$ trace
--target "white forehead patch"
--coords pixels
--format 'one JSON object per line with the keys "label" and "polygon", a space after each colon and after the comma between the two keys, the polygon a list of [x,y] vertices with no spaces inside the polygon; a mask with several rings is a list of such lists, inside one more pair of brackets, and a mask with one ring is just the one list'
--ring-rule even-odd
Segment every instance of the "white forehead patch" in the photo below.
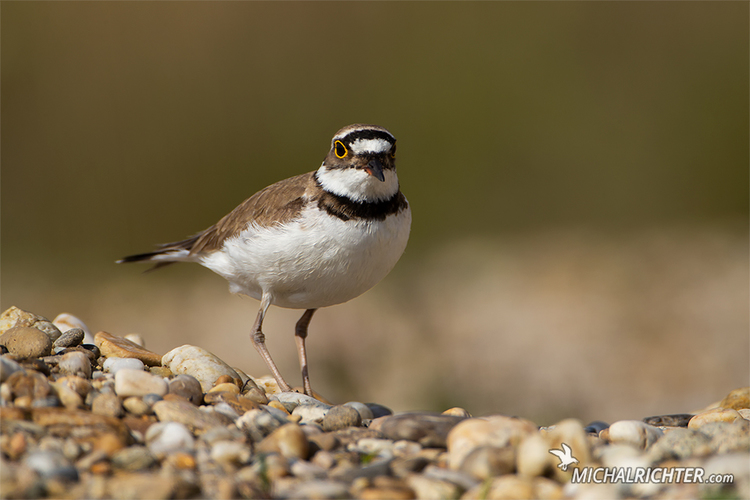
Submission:
{"label": "white forehead patch", "polygon": [[349,146],[353,154],[357,155],[369,153],[372,154],[380,154],[389,151],[392,146],[392,143],[382,138],[375,138],[373,139],[358,139],[352,142]]}

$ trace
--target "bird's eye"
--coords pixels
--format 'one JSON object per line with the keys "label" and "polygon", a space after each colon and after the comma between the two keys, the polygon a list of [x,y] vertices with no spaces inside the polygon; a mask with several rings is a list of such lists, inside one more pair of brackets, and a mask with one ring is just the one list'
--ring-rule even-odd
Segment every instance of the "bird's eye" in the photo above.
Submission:
{"label": "bird's eye", "polygon": [[342,158],[346,157],[348,153],[347,149],[343,143],[341,141],[337,140],[336,142],[335,140],[334,151],[335,153],[338,158]]}
{"label": "bird's eye", "polygon": [[395,158],[396,152],[396,144],[394,143],[389,152],[391,158]]}

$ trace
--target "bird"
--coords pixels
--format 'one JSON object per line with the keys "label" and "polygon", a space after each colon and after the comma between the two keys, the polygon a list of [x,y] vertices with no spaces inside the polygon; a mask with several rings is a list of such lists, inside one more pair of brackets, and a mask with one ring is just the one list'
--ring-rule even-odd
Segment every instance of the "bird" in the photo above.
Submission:
{"label": "bird", "polygon": [[565,443],[561,443],[562,451],[557,449],[550,449],[549,452],[557,457],[561,462],[558,466],[563,472],[567,471],[568,466],[580,462],[572,456],[572,449]]}
{"label": "bird", "polygon": [[396,138],[386,129],[376,125],[354,124],[341,128],[332,138],[330,148],[319,169],[273,183],[254,194],[212,226],[184,240],[159,245],[155,251],[120,258],[116,263],[149,262],[155,264],[150,270],[179,262],[195,262],[228,280],[230,292],[253,297],[261,303],[250,333],[252,343],[283,392],[292,392],[291,386],[286,382],[266,347],[263,323],[269,306],[305,310],[295,327],[295,339],[305,395],[313,396],[309,375],[306,340],[311,319],[317,309],[346,302],[364,293],[383,279],[392,269],[405,251],[410,233],[412,218],[410,205],[401,191],[396,171]]}

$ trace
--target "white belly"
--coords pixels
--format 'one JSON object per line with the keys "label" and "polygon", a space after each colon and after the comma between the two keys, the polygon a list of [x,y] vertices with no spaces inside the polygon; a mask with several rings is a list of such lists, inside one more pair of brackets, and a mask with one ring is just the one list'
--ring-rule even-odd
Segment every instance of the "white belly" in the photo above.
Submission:
{"label": "white belly", "polygon": [[231,292],[244,294],[260,299],[263,294],[270,294],[272,304],[282,307],[302,309],[311,309],[342,303],[360,295],[378,283],[393,268],[405,249],[410,231],[411,214],[408,208],[381,221],[341,220],[321,211],[316,207],[311,207],[297,220],[282,226],[268,228],[248,227],[237,236],[227,240],[221,250],[202,257],[198,262],[229,280]]}

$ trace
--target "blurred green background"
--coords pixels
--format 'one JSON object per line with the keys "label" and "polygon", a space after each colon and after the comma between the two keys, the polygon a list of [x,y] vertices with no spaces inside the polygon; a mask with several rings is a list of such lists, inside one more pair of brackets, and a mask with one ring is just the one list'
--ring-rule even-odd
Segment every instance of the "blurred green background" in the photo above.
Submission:
{"label": "blurred green background", "polygon": [[[139,266],[114,266],[114,259],[201,231],[262,186],[319,167],[335,130],[354,121],[384,125],[399,138],[399,178],[413,210],[412,236],[405,256],[390,276],[365,296],[321,312],[310,327],[311,375],[315,389],[335,400],[375,400],[399,410],[441,410],[460,404],[475,414],[519,414],[543,424],[564,417],[616,419],[696,409],[749,382],[748,292],[749,8],[746,2],[278,2],[4,2],[0,4],[2,310],[13,305],[50,317],[64,311],[80,316],[93,331],[141,332],[149,348],[162,353],[185,342],[200,345],[255,376],[266,373],[248,338],[258,302],[229,296],[222,279],[197,266],[177,266],[143,276]],[[272,309],[266,325],[270,349],[289,379],[298,383],[292,331],[299,312]]]}

